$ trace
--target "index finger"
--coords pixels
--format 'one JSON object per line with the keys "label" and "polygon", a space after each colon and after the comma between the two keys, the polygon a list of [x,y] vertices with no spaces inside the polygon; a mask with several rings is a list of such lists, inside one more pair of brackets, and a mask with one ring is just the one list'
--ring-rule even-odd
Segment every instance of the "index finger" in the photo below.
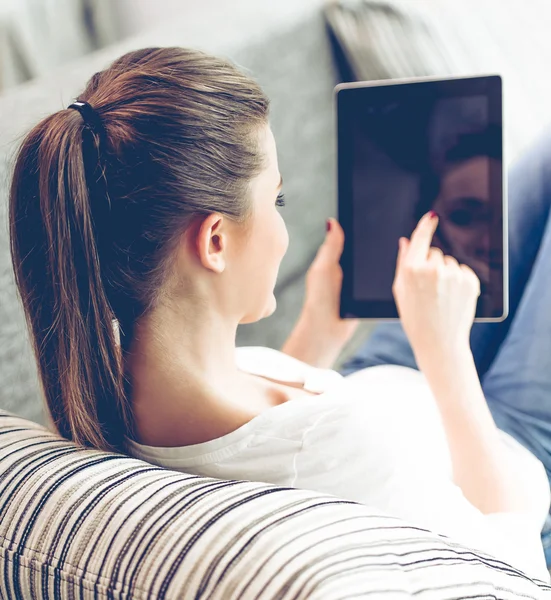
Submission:
{"label": "index finger", "polygon": [[408,260],[414,262],[418,262],[427,260],[432,240],[438,224],[438,215],[433,211],[428,211],[420,220],[410,239],[408,254]]}

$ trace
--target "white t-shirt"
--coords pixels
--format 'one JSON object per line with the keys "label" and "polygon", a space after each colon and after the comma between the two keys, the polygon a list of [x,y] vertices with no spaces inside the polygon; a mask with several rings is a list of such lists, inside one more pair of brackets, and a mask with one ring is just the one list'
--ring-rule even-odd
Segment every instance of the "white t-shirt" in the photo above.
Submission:
{"label": "white t-shirt", "polygon": [[419,526],[447,536],[471,548],[486,552],[535,577],[549,581],[540,535],[551,501],[549,485],[543,463],[507,433],[500,432],[512,460],[519,462],[535,497],[541,500],[530,514],[510,513],[483,514],[467,500],[458,486],[453,483],[451,456],[438,408],[423,374],[411,368],[389,365],[366,368],[344,377],[335,370],[316,368],[276,350],[263,347],[238,347],[236,351],[237,365],[241,370],[287,382],[302,382],[305,389],[323,393],[298,398],[270,408],[227,435],[202,443],[179,447],[153,447],[128,439],[132,455],[154,464],[187,473],[224,479],[248,480],[313,490],[369,505]]}

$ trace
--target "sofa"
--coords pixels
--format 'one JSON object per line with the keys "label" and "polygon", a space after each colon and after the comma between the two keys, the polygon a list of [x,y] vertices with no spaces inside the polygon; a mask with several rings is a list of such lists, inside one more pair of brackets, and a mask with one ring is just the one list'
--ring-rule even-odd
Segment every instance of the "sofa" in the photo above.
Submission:
{"label": "sofa", "polygon": [[[264,321],[239,327],[237,345],[262,345],[280,348],[298,317],[304,291],[304,275],[325,235],[324,218],[336,215],[336,170],[333,86],[347,77],[386,78],[428,74],[513,72],[518,63],[499,63],[497,51],[490,56],[465,53],[463,43],[471,34],[471,20],[465,20],[462,31],[441,5],[460,13],[456,1],[419,0],[414,11],[408,0],[326,3],[321,0],[282,0],[276,4],[242,0],[205,0],[183,21],[173,22],[71,62],[51,74],[23,84],[0,97],[0,539],[0,598],[293,598],[426,597],[551,598],[549,581],[537,581],[492,557],[359,504],[305,490],[277,487],[260,482],[219,480],[178,473],[121,454],[83,450],[48,429],[36,369],[11,269],[6,214],[9,177],[15,150],[26,130],[45,115],[63,108],[75,99],[89,77],[126,51],[147,46],[191,46],[228,57],[255,76],[273,100],[271,120],[288,204],[282,211],[292,240],[280,269],[276,292],[278,311]],[[537,134],[536,120],[545,118],[546,87],[539,78],[517,92],[518,81],[511,75],[511,99],[537,91],[530,113],[512,102],[505,117],[511,121],[510,159]],[[491,0],[478,0],[477,13],[496,49],[507,35],[492,23]],[[523,46],[523,53],[543,69],[546,58],[542,27]],[[369,330],[362,328],[355,343],[361,342]],[[370,30],[369,45],[363,29],[353,30],[360,25]],[[359,63],[352,58],[366,52]]]}
{"label": "sofa", "polygon": [[76,449],[72,443],[27,420],[0,410],[0,596],[3,600],[66,599],[184,599],[333,600],[359,598],[415,598],[440,600],[456,598],[551,599],[549,582],[531,580],[527,575],[489,556],[356,503],[313,492],[246,481],[226,481],[174,472],[121,454]]}

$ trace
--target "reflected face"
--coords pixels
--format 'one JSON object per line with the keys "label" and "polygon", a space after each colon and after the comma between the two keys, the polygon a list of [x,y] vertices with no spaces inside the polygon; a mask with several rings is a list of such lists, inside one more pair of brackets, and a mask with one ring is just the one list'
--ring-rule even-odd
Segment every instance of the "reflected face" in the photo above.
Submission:
{"label": "reflected face", "polygon": [[491,161],[496,161],[486,156],[478,156],[452,165],[444,173],[441,179],[440,192],[432,207],[440,217],[438,232],[438,240],[435,236],[435,246],[439,246],[443,251],[454,255],[458,261],[468,265],[476,272],[482,284],[489,284],[492,269],[499,270],[502,266],[501,248],[492,248],[492,239],[497,239],[501,230],[500,214],[492,206],[490,200],[490,175]]}

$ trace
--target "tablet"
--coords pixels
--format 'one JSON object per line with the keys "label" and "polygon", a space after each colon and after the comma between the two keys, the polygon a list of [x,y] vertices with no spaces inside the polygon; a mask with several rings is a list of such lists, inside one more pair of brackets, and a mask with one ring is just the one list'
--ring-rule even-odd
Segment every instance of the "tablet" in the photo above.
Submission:
{"label": "tablet", "polygon": [[338,219],[344,229],[345,243],[340,262],[343,272],[340,312],[341,318],[396,319],[398,315],[392,292],[399,238],[405,236],[409,238],[422,215],[432,209],[439,215],[439,224],[432,244],[473,269],[481,281],[481,294],[477,304],[475,321],[502,321],[508,315],[507,218],[505,184],[503,172],[502,81],[499,75],[470,77],[428,78],[342,83],[334,87],[337,125]]}

